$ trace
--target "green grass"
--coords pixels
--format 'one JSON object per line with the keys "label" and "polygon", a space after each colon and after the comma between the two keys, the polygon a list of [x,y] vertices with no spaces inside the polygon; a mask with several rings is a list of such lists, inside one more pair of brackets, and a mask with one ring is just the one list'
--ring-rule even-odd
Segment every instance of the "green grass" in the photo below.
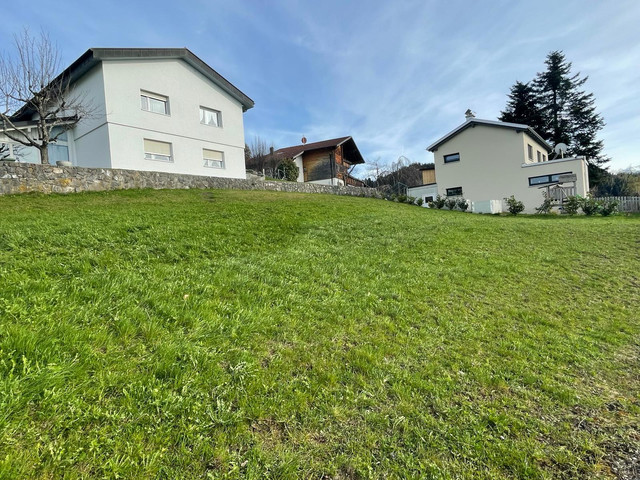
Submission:
{"label": "green grass", "polygon": [[640,217],[584,218],[483,216],[425,209],[373,199],[263,192],[217,191],[132,191],[93,194],[0,197],[0,479],[64,478],[404,478],[465,479],[613,478],[632,471],[640,445],[640,256]]}

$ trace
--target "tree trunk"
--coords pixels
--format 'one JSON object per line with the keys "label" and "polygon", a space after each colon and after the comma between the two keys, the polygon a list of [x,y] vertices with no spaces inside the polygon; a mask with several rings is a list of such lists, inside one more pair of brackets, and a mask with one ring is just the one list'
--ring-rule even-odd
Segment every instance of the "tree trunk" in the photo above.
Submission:
{"label": "tree trunk", "polygon": [[49,165],[50,164],[49,159],[49,154],[47,146],[45,145],[40,150],[40,152],[41,164],[45,165]]}

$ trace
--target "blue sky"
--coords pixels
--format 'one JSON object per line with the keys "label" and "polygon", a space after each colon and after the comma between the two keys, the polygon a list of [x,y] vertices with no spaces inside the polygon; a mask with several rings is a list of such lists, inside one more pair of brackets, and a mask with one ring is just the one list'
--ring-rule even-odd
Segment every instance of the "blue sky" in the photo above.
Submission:
{"label": "blue sky", "polygon": [[347,135],[353,136],[366,161],[389,164],[402,155],[417,163],[433,161],[425,147],[463,121],[465,109],[471,108],[479,118],[495,119],[505,104],[509,88],[516,80],[528,81],[544,68],[544,59],[551,50],[563,50],[574,71],[590,77],[584,87],[595,94],[598,108],[607,124],[601,134],[612,170],[640,166],[640,1],[619,1],[423,1],[207,1],[203,0],[106,2],[93,0],[56,2],[31,0],[28,8],[4,9],[0,43],[5,49],[25,25],[35,32],[45,28],[59,47],[65,67],[90,47],[187,47],[253,99],[256,105],[244,115],[247,144],[257,135],[277,148],[298,144],[304,134],[310,142]]}

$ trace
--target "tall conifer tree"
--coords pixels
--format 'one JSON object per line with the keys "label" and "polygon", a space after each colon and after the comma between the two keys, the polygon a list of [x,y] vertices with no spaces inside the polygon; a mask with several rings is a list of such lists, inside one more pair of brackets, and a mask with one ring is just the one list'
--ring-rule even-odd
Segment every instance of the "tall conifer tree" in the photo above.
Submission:
{"label": "tall conifer tree", "polygon": [[604,172],[603,167],[610,159],[602,154],[604,143],[596,137],[605,124],[601,115],[596,111],[594,94],[585,92],[582,87],[589,77],[581,78],[580,73],[571,74],[572,63],[567,61],[562,51],[553,51],[548,54],[545,62],[546,70],[538,73],[533,81],[528,83],[517,82],[511,88],[506,107],[499,118],[502,121],[527,124],[532,127],[552,145],[563,143],[568,144],[568,155],[588,157],[591,184],[597,184]]}

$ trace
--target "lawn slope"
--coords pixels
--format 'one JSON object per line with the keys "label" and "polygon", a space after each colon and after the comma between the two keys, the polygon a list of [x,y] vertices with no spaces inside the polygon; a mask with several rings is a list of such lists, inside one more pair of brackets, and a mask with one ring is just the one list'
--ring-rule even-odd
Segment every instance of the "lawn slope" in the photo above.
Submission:
{"label": "lawn slope", "polygon": [[78,195],[0,197],[0,478],[414,478],[455,479],[631,478],[640,450],[640,361],[640,218],[493,217],[425,209],[373,199],[263,192],[217,191],[129,191]]}

